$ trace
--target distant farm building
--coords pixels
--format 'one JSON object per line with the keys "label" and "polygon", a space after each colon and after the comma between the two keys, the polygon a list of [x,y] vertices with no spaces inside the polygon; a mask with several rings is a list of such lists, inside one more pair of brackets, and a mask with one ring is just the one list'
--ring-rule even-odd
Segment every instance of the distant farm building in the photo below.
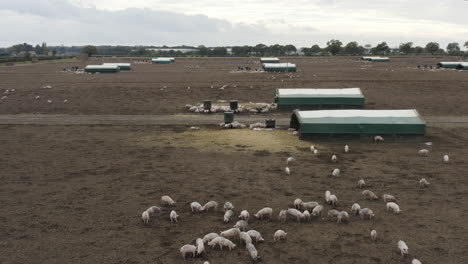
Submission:
{"label": "distant farm building", "polygon": [[396,136],[398,135],[424,137],[426,130],[426,123],[415,109],[408,110],[332,110],[294,111],[291,117],[290,127],[297,129],[299,133],[300,139],[319,138],[338,136],[358,136],[371,137],[376,135],[387,136]]}
{"label": "distant farm building", "polygon": [[132,70],[132,68],[131,63],[103,63],[102,65],[108,66],[112,66],[115,65],[119,67],[121,71],[122,70]]}
{"label": "distant farm building", "polygon": [[115,65],[87,65],[84,70],[85,72],[94,73],[112,73],[119,72],[120,70],[119,66]]}
{"label": "distant farm building", "polygon": [[291,63],[264,63],[262,68],[263,68],[264,71],[271,72],[296,72],[297,70],[296,65]]}
{"label": "distant farm building", "polygon": [[342,108],[364,108],[365,100],[360,88],[329,89],[315,88],[314,89],[308,88],[281,88],[276,90],[275,102],[276,102],[279,110],[288,110],[299,109],[304,110],[319,109]]}
{"label": "distant farm building", "polygon": [[377,62],[389,62],[390,60],[390,58],[388,57],[362,57],[361,59],[366,61]]}
{"label": "distant farm building", "polygon": [[278,63],[280,62],[279,58],[260,58],[260,62],[263,63]]}
{"label": "distant farm building", "polygon": [[441,62],[437,63],[437,67],[439,68],[443,68],[456,69],[458,65],[459,66],[461,62],[457,61],[459,62]]}
{"label": "distant farm building", "polygon": [[459,64],[456,68],[460,70],[468,70],[468,62],[461,62],[463,63],[459,63]]}
{"label": "distant farm building", "polygon": [[171,58],[154,58],[150,61],[154,64],[169,64],[175,61],[175,59]]}

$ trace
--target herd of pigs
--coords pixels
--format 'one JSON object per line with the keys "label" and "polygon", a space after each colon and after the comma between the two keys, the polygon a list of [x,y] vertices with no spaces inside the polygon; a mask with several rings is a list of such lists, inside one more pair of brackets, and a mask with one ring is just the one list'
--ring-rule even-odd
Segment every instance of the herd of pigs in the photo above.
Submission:
{"label": "herd of pigs", "polygon": [[[258,243],[265,240],[257,230],[248,230],[250,215],[247,210],[243,210],[238,217],[240,220],[230,229],[217,233],[210,233],[201,238],[195,239],[195,245],[187,244],[180,248],[180,253],[185,260],[187,256],[197,257],[195,256],[205,254],[205,243],[214,250],[218,245],[221,250],[225,248],[232,250],[236,247],[235,240],[245,244],[245,247],[253,261],[260,259],[256,248],[252,242]],[[322,216],[325,207],[314,201],[304,202],[298,198],[293,201],[293,208],[284,209],[279,212],[278,218],[281,223],[285,223],[289,219],[299,221],[310,221],[311,218]],[[351,207],[351,215],[359,216],[361,220],[370,220],[375,216],[372,209],[366,208],[362,208],[358,203],[354,203]],[[199,213],[209,211],[216,211],[219,204],[215,201],[209,201],[203,206],[197,202],[191,202],[190,207],[192,213]],[[327,219],[334,220],[339,224],[348,222],[350,217],[347,211],[339,211],[335,209],[330,209],[327,214]],[[397,200],[395,196],[390,194],[383,194],[382,198],[386,205],[387,211],[392,210],[394,214],[398,214],[402,211],[396,202]],[[151,218],[157,215],[161,215],[162,209],[157,206],[152,206],[144,211],[141,216],[144,224],[148,224]],[[265,207],[257,212],[254,217],[259,220],[268,219],[273,221],[273,209],[269,207]],[[226,202],[223,207],[224,213],[224,222],[226,223],[230,221],[234,214],[234,205],[230,202]],[[325,202],[334,208],[338,206],[338,197],[327,190],[325,193]],[[398,250],[402,256],[409,254],[409,249],[407,245],[403,240],[399,240],[396,245]],[[378,200],[379,198],[375,193],[369,190],[363,190],[362,194],[366,200]],[[172,206],[176,203],[170,196],[162,196],[161,199],[162,206],[168,207]],[[273,235],[274,241],[286,239],[287,233],[283,230],[279,229]],[[172,210],[169,215],[170,222],[178,222],[178,215],[175,210]],[[419,182],[419,188],[428,188],[429,182],[423,177]],[[377,230],[371,230],[370,237],[374,242],[377,238]],[[289,166],[297,162],[293,157],[288,157],[286,162]],[[366,184],[363,178],[356,183],[359,188],[364,188]],[[426,156],[430,152],[426,149],[421,149],[417,153],[422,156]],[[449,164],[449,155],[444,155],[442,160],[444,164]],[[331,175],[333,177],[339,177],[339,169],[334,169]],[[317,155],[318,151],[316,147],[312,146],[310,148],[311,152]],[[334,154],[331,158],[331,162],[336,163],[339,158]],[[419,260],[413,259],[411,264],[422,264]],[[349,153],[349,146],[345,144],[344,153]],[[285,171],[287,175],[290,175],[290,169],[286,166]],[[383,138],[379,136],[375,142],[382,142]],[[203,264],[210,264],[206,260]]]}

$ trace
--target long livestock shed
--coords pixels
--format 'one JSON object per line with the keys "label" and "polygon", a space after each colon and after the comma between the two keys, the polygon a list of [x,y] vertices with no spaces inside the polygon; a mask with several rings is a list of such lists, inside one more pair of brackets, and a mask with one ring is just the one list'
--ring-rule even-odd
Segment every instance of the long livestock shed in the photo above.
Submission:
{"label": "long livestock shed", "polygon": [[289,63],[264,63],[263,66],[263,70],[269,72],[296,72],[297,69],[295,64]]}
{"label": "long livestock shed", "polygon": [[365,100],[360,88],[327,89],[317,88],[312,89],[310,88],[280,88],[276,90],[275,101],[279,110],[287,110],[300,109],[302,110],[340,108],[364,108]]}
{"label": "long livestock shed", "polygon": [[260,58],[260,62],[263,63],[278,63],[280,62],[279,58]]}
{"label": "long livestock shed", "polygon": [[120,70],[119,66],[115,65],[87,65],[84,70],[85,72],[94,73],[112,73],[119,72]]}
{"label": "long livestock shed", "polygon": [[393,136],[398,135],[424,137],[426,132],[426,123],[415,109],[407,110],[334,110],[294,111],[291,117],[290,127],[297,129],[299,133],[300,139],[319,138],[334,136],[363,136],[367,137],[376,135],[387,136],[391,135]]}
{"label": "long livestock shed", "polygon": [[461,62],[439,62],[438,64],[437,62],[437,67],[442,68],[450,68],[454,69],[457,68],[458,64],[459,66]]}
{"label": "long livestock shed", "polygon": [[154,64],[169,64],[173,62],[174,61],[170,59],[172,58],[158,58],[154,59],[154,57],[151,62]]}
{"label": "long livestock shed", "polygon": [[110,66],[111,65],[117,65],[120,69],[121,70],[131,70],[132,68],[131,63],[103,63],[102,65]]}
{"label": "long livestock shed", "polygon": [[362,57],[361,59],[366,61],[379,62],[389,62],[390,60],[390,58],[388,57]]}
{"label": "long livestock shed", "polygon": [[461,64],[460,62],[456,68],[460,70],[468,70],[468,62],[462,62]]}

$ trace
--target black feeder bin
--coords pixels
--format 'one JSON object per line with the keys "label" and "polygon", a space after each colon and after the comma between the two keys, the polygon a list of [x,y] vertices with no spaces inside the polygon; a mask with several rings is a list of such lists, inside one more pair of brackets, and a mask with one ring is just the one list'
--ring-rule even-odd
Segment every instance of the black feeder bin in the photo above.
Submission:
{"label": "black feeder bin", "polygon": [[274,119],[267,119],[265,120],[266,126],[266,128],[275,128],[276,126],[276,120]]}
{"label": "black feeder bin", "polygon": [[212,101],[210,100],[204,100],[203,102],[203,106],[204,110],[211,110],[212,106]]}
{"label": "black feeder bin", "polygon": [[238,101],[236,100],[230,100],[230,108],[232,111],[236,111],[238,108]]}
{"label": "black feeder bin", "polygon": [[234,120],[234,113],[232,112],[224,112],[224,123],[227,124],[232,123]]}

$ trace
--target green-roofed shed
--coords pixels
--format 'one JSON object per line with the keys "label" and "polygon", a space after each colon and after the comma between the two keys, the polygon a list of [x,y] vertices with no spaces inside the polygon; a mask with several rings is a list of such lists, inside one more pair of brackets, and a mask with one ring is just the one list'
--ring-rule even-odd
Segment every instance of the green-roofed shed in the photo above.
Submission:
{"label": "green-roofed shed", "polygon": [[263,66],[263,70],[269,72],[296,72],[297,69],[295,64],[289,63],[264,63]]}
{"label": "green-roofed shed", "polygon": [[457,67],[456,68],[460,70],[468,70],[468,62],[462,62],[464,63],[459,63]]}
{"label": "green-roofed shed", "polygon": [[301,139],[326,137],[334,135],[399,135],[424,137],[426,130],[426,123],[415,109],[407,110],[326,110],[304,111],[294,111],[291,117],[290,127],[297,129]]}
{"label": "green-roofed shed", "polygon": [[102,65],[110,66],[111,65],[117,65],[120,69],[121,70],[131,70],[132,68],[131,63],[103,63]]}
{"label": "green-roofed shed", "polygon": [[260,58],[260,62],[263,63],[278,63],[280,62],[279,58],[272,58],[269,57],[265,58]]}
{"label": "green-roofed shed", "polygon": [[173,62],[171,59],[172,58],[156,58],[154,59],[153,57],[152,62],[154,64],[169,64]]}
{"label": "green-roofed shed", "polygon": [[112,73],[119,72],[120,70],[119,66],[115,65],[87,65],[84,70],[85,72],[94,73]]}
{"label": "green-roofed shed", "polygon": [[441,62],[437,63],[437,67],[442,68],[449,68],[453,69],[457,68],[458,64],[459,66],[461,62],[457,61],[459,62]]}
{"label": "green-roofed shed", "polygon": [[279,110],[291,110],[295,109],[308,110],[315,109],[348,108],[364,108],[365,100],[360,88],[327,89],[317,88],[312,89],[310,88],[280,88],[276,90],[275,101]]}

